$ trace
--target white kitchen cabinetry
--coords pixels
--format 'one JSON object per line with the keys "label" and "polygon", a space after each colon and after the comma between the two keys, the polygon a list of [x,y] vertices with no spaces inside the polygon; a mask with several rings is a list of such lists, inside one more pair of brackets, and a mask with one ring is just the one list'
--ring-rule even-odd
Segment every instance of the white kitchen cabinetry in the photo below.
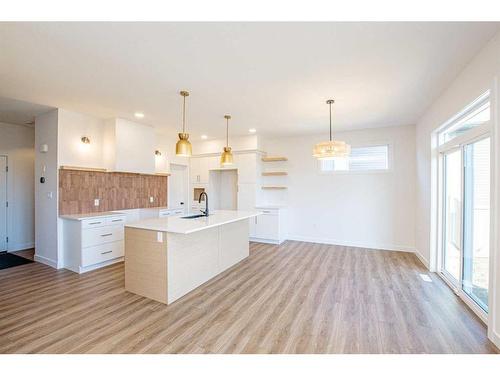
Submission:
{"label": "white kitchen cabinetry", "polygon": [[83,215],[71,215],[60,217],[63,219],[64,267],[65,268],[78,273],[82,273],[112,264],[123,260],[124,252],[124,225],[126,216],[124,214],[110,213],[95,216]]}
{"label": "white kitchen cabinetry", "polygon": [[257,207],[256,209],[262,212],[262,215],[255,217],[252,223],[250,223],[250,241],[279,244],[286,240],[287,235],[285,222],[286,216],[286,209],[281,207],[279,208],[274,207],[270,208],[262,207]]}
{"label": "white kitchen cabinetry", "polygon": [[256,184],[258,170],[259,170],[257,162],[258,156],[256,153],[246,153],[244,154],[239,154],[235,155],[235,163],[238,170],[238,184]]}
{"label": "white kitchen cabinetry", "polygon": [[197,183],[208,184],[209,178],[209,174],[210,164],[213,164],[212,157],[192,157],[190,161],[190,179],[193,184]]}

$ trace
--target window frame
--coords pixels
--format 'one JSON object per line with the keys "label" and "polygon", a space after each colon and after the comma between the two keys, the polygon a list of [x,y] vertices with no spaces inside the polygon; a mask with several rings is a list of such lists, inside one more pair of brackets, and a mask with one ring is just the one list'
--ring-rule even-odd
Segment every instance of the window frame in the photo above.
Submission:
{"label": "window frame", "polygon": [[365,142],[363,143],[355,144],[351,144],[351,148],[375,147],[380,146],[387,146],[388,150],[387,155],[387,169],[356,170],[338,170],[326,171],[322,170],[321,165],[321,159],[317,159],[317,170],[320,175],[330,175],[334,174],[345,175],[381,174],[392,173],[394,165],[393,160],[393,142],[371,142],[369,143]]}

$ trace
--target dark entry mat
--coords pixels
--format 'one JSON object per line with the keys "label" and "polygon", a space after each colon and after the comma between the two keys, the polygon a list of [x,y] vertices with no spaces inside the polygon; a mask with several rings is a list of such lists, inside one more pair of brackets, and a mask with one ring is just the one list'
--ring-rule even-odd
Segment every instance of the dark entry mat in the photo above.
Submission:
{"label": "dark entry mat", "polygon": [[25,264],[31,263],[34,261],[9,253],[0,253],[0,270]]}

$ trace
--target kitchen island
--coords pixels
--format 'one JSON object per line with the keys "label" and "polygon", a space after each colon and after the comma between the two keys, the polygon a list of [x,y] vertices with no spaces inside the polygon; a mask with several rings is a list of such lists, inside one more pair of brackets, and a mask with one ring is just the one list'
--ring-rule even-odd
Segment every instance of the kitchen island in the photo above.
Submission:
{"label": "kitchen island", "polygon": [[249,219],[262,214],[258,211],[218,210],[208,216],[195,218],[169,217],[144,220],[125,225],[125,290],[167,304],[173,302],[247,257],[249,253]]}

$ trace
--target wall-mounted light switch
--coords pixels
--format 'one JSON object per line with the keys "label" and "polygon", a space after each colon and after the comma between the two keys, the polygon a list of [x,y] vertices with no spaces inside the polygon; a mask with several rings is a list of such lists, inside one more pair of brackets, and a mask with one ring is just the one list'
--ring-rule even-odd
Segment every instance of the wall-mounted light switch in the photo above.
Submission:
{"label": "wall-mounted light switch", "polygon": [[94,199],[94,206],[99,206],[100,202],[99,203],[99,199]]}
{"label": "wall-mounted light switch", "polygon": [[150,196],[149,199],[150,203],[153,203],[154,201],[154,197]]}

